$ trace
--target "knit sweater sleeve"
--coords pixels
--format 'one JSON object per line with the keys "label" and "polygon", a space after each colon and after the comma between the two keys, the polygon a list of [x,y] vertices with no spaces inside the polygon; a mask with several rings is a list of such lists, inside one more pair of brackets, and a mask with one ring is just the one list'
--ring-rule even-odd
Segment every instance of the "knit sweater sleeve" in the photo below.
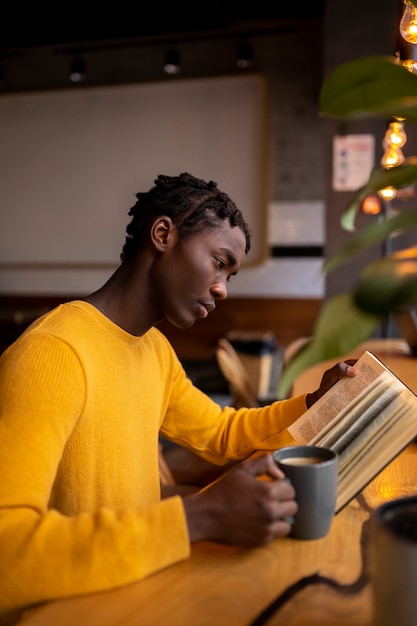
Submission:
{"label": "knit sweater sleeve", "polygon": [[170,404],[160,431],[168,438],[183,446],[192,450],[213,463],[221,465],[231,460],[241,460],[258,450],[272,451],[280,447],[294,443],[294,439],[288,430],[289,426],[306,411],[306,394],[274,402],[271,405],[259,408],[242,408],[238,410],[231,406],[221,407],[193,385],[186,377],[179,375],[173,386]]}
{"label": "knit sweater sleeve", "polygon": [[142,506],[114,510],[109,507],[68,516],[48,506],[54,480],[61,462],[65,446],[75,428],[83,407],[87,391],[83,369],[73,351],[59,339],[41,335],[31,339],[31,351],[25,350],[25,340],[3,355],[0,364],[0,613],[49,600],[111,589],[139,580],[149,574],[188,557],[190,550],[185,517],[181,499],[176,497]]}

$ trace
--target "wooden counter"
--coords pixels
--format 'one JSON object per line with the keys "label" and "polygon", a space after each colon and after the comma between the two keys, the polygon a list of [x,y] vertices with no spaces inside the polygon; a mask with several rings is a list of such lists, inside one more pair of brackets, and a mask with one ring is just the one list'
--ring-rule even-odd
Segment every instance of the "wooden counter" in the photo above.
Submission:
{"label": "wooden counter", "polygon": [[[371,511],[385,500],[417,493],[417,445],[413,444],[398,457],[364,490],[361,495],[335,517],[329,535],[322,539],[310,541],[281,538],[262,548],[247,550],[227,547],[212,543],[195,544],[190,559],[171,567],[140,582],[115,591],[52,603],[27,614],[19,623],[25,626],[162,626],[259,626],[264,623],[273,626],[372,626],[372,608],[367,567],[367,522]],[[263,619],[270,614],[270,620]]]}

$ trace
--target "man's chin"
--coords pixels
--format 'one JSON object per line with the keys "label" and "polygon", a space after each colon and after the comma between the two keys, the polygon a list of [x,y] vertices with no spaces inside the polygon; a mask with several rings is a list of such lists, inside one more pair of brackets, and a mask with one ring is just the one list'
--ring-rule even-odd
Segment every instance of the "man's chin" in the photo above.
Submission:
{"label": "man's chin", "polygon": [[193,326],[196,320],[194,319],[191,320],[187,322],[185,322],[181,325],[179,326],[178,327],[185,330]]}
{"label": "man's chin", "polygon": [[192,318],[187,320],[175,320],[175,321],[168,318],[168,321],[174,326],[180,329],[185,330],[189,328],[195,324],[196,318]]}

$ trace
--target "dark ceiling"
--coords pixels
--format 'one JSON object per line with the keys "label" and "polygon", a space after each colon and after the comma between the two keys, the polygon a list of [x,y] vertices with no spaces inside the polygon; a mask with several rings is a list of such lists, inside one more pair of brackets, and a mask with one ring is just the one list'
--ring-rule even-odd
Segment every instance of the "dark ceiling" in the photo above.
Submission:
{"label": "dark ceiling", "polygon": [[83,44],[142,38],[157,39],[165,39],[216,32],[223,34],[251,33],[257,29],[264,30],[287,18],[302,18],[323,15],[325,0],[299,0],[295,2],[285,2],[258,0],[248,3],[231,0],[215,0],[205,3],[195,2],[152,2],[148,4],[131,2],[101,3],[89,8],[87,3],[74,0],[69,3],[52,5],[47,12],[40,3],[27,3],[24,8],[20,2],[9,3],[7,10],[7,19],[2,18],[0,25],[0,50],[3,54],[12,49],[46,45]]}

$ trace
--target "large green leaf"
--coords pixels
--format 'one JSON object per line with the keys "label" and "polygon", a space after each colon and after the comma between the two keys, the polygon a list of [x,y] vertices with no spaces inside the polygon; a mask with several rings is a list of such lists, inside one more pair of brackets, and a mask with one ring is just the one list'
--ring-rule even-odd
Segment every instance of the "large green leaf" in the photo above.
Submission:
{"label": "large green leaf", "polygon": [[389,187],[399,188],[408,186],[417,180],[417,157],[413,156],[405,159],[404,163],[398,166],[387,169],[380,167],[374,168],[366,185],[360,188],[355,194],[342,216],[341,223],[342,227],[346,230],[351,231],[355,231],[355,219],[362,202],[366,196],[379,190]]}
{"label": "large green leaf", "polygon": [[417,156],[411,156],[406,158],[402,164],[395,167],[389,168],[377,167],[373,169],[366,187],[370,191],[376,191],[382,189],[387,186],[392,186],[396,188],[400,188],[408,185],[417,180]]}
{"label": "large green leaf", "polygon": [[358,307],[371,314],[386,315],[397,308],[405,306],[414,306],[417,302],[417,245],[408,249],[376,261],[368,265],[363,272],[355,289],[353,296]]}
{"label": "large green leaf", "polygon": [[323,272],[329,272],[347,260],[354,256],[375,245],[384,241],[393,233],[408,232],[417,228],[417,210],[407,210],[387,218],[383,218],[358,232],[352,237],[348,243],[324,263],[323,268]]}
{"label": "large green leaf", "polygon": [[382,56],[366,56],[344,64],[338,67],[331,73],[322,86],[320,97],[320,114],[340,118],[361,118],[378,116],[383,117],[400,116],[417,122],[417,77],[399,64],[394,57]]}
{"label": "large green leaf", "polygon": [[278,385],[278,397],[282,398],[286,396],[295,378],[311,365],[344,355],[355,348],[369,337],[381,321],[381,316],[369,314],[359,309],[350,293],[344,293],[328,301],[324,306],[316,323],[312,339],[290,362],[284,369]]}

